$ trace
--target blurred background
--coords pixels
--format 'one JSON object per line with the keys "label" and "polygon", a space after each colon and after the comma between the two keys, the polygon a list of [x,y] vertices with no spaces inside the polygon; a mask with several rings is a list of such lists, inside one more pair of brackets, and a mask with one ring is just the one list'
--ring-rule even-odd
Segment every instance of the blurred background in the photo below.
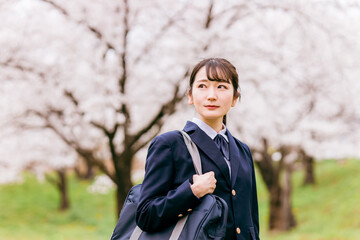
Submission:
{"label": "blurred background", "polygon": [[278,1],[244,0],[180,0],[176,1],[156,0],[141,1],[131,0],[74,0],[70,1],[50,0],[0,0],[0,239],[109,239],[116,223],[119,211],[131,186],[142,181],[148,144],[156,135],[169,130],[182,129],[186,121],[195,117],[194,109],[186,104],[187,81],[192,66],[205,57],[224,57],[235,65],[239,74],[242,99],[228,116],[228,127],[233,135],[250,146],[255,161],[260,211],[260,239],[314,240],[323,239],[329,240],[360,239],[360,71],[360,2],[356,0],[284,0]]}

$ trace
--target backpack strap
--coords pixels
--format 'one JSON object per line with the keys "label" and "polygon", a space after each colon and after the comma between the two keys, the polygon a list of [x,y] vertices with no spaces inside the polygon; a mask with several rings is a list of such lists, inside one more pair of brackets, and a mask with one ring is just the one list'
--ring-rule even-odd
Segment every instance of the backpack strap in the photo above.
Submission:
{"label": "backpack strap", "polygon": [[136,226],[129,239],[130,240],[138,240],[143,231],[136,225]]}
{"label": "backpack strap", "polygon": [[190,154],[191,155],[195,170],[198,175],[201,175],[202,173],[202,168],[200,156],[198,149],[196,145],[191,139],[189,135],[184,131],[183,130],[179,130],[179,132],[183,135],[184,141]]}

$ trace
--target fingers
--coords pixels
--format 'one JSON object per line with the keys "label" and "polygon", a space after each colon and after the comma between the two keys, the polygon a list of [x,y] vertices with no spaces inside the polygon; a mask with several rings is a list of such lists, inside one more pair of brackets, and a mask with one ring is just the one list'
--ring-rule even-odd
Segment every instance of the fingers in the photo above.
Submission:
{"label": "fingers", "polygon": [[213,186],[215,190],[216,187],[216,185],[217,179],[216,181],[215,175],[213,171],[211,171],[204,174],[205,177],[206,175],[209,184]]}
{"label": "fingers", "polygon": [[202,175],[208,175],[214,177],[215,175],[213,171],[208,171],[210,172],[206,172],[205,174]]}
{"label": "fingers", "polygon": [[194,175],[193,178],[193,183],[191,186],[191,188],[193,192],[196,196],[201,197],[207,194],[210,194],[214,192],[216,188],[216,184],[217,180],[216,181],[215,175],[213,171],[211,171],[201,175]]}

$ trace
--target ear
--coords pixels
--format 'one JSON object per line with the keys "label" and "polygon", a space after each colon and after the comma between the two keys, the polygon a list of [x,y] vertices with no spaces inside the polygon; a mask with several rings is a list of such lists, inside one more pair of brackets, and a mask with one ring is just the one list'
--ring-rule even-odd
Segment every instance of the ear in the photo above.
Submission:
{"label": "ear", "polygon": [[237,97],[234,97],[233,99],[233,103],[232,101],[231,107],[234,107],[239,100],[240,92],[238,91]]}
{"label": "ear", "polygon": [[190,90],[187,90],[188,103],[189,105],[193,105],[194,104],[192,94],[191,96]]}

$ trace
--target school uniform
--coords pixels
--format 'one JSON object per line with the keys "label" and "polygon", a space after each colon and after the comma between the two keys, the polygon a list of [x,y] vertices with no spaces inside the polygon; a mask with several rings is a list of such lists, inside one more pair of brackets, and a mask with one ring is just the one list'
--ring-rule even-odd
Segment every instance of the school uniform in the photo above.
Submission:
{"label": "school uniform", "polygon": [[[145,168],[146,173],[142,184],[140,202],[137,209],[136,219],[138,225],[142,230],[151,232],[171,225],[198,205],[202,201],[193,194],[190,185],[195,171],[192,160],[180,132],[172,131],[160,135],[154,138],[150,145]],[[225,159],[213,140],[211,135],[205,125],[195,119],[196,123],[188,121],[183,130],[188,133],[193,142],[197,145],[200,155],[203,173],[214,171],[217,182],[214,194],[224,199],[229,208],[226,236],[226,240],[234,239],[241,240],[259,240],[258,204],[253,161],[249,147],[232,136],[228,130],[223,131],[228,141],[229,151],[229,159]]]}

